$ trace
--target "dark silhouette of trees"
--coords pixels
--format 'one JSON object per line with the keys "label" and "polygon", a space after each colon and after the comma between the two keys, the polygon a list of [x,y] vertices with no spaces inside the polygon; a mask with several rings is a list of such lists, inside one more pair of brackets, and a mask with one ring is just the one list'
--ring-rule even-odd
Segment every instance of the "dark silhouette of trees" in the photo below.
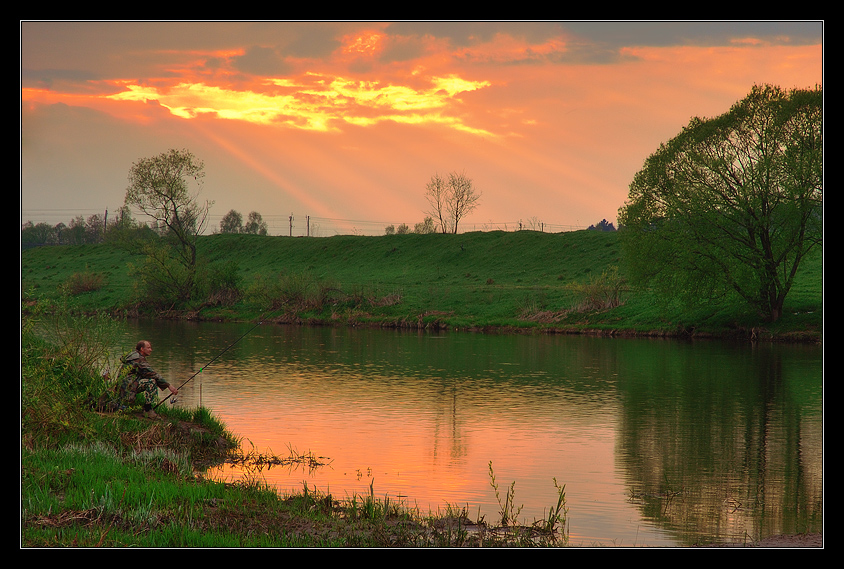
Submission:
{"label": "dark silhouette of trees", "polygon": [[615,231],[616,229],[612,222],[608,222],[606,219],[602,219],[602,221],[595,225],[591,225],[587,228],[588,230],[607,231]]}
{"label": "dark silhouette of trees", "polygon": [[222,219],[220,225],[220,233],[227,233],[251,234],[264,235],[268,235],[268,226],[259,213],[255,211],[249,213],[246,224],[243,223],[243,218],[241,214],[235,210],[230,210]]}

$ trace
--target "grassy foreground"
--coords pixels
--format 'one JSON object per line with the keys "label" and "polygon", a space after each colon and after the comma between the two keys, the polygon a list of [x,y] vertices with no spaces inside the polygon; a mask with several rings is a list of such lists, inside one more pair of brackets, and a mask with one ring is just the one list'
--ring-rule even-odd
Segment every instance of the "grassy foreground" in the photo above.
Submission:
{"label": "grassy foreground", "polygon": [[200,238],[199,251],[209,274],[225,274],[234,288],[207,291],[194,305],[174,312],[170,307],[140,303],[130,268],[142,259],[134,250],[112,244],[36,248],[21,252],[22,288],[25,299],[47,302],[71,302],[81,310],[130,314],[221,320],[250,320],[262,315],[269,320],[317,324],[489,330],[648,335],[748,336],[820,341],[823,318],[823,251],[817,248],[804,263],[786,303],[783,318],[770,324],[738,302],[721,301],[692,308],[668,304],[647,290],[633,290],[626,285],[617,232],[583,231],[553,234],[530,231],[508,232],[476,232],[454,235],[339,236],[320,238],[299,238],[246,235],[212,235]]}
{"label": "grassy foreground", "polygon": [[304,488],[300,494],[281,496],[261,482],[258,474],[244,482],[229,484],[202,477],[203,466],[227,459],[260,472],[259,464],[316,460],[311,456],[270,457],[245,454],[224,427],[204,409],[176,410],[160,406],[161,420],[144,419],[137,405],[117,412],[100,412],[92,405],[109,386],[79,355],[86,350],[71,351],[39,340],[28,323],[22,329],[21,468],[21,547],[389,547],[550,546],[566,544],[566,512],[564,486],[559,488],[559,502],[550,508],[548,518],[527,526],[516,526],[511,492],[502,499],[502,517],[499,525],[470,520],[464,511],[456,510],[430,515],[388,499],[377,499],[373,494],[341,500]]}

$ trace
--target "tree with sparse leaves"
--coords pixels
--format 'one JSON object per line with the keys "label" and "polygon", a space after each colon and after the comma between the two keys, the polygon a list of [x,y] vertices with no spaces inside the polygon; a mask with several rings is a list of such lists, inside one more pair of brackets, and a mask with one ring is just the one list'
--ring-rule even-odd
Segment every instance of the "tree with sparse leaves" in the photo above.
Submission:
{"label": "tree with sparse leaves", "polygon": [[821,88],[786,91],[774,86],[757,86],[726,113],[713,119],[693,118],[679,135],[659,147],[634,177],[626,204],[619,210],[619,234],[632,277],[637,282],[650,285],[666,296],[700,299],[729,294],[738,295],[772,321],[779,318],[801,261],[815,246],[822,245],[823,201],[823,96]]}
{"label": "tree with sparse leaves", "polygon": [[417,234],[431,234],[436,232],[433,220],[430,216],[426,216],[423,221],[415,224],[413,232]]}
{"label": "tree with sparse leaves", "polygon": [[197,240],[205,228],[211,202],[200,202],[198,198],[205,177],[204,164],[189,151],[172,149],[151,158],[144,158],[132,164],[129,174],[129,183],[125,197],[125,205],[136,209],[150,217],[163,234],[164,240],[146,245],[146,264],[137,272],[149,289],[157,296],[165,294],[174,302],[184,302],[189,300],[195,291],[197,275]]}
{"label": "tree with sparse leaves", "polygon": [[471,179],[463,173],[452,172],[447,177],[443,177],[438,174],[433,175],[426,186],[425,196],[431,208],[425,213],[430,216],[438,226],[442,233],[457,233],[459,222],[477,207],[481,194],[475,187]]}

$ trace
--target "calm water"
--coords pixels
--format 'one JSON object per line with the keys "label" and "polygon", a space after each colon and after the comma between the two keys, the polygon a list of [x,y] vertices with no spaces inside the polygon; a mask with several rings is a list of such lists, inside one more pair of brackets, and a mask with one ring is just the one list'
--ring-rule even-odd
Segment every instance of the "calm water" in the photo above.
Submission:
{"label": "calm water", "polygon": [[[592,338],[557,336],[509,336],[262,325],[244,337],[251,324],[130,323],[126,334],[127,350],[141,337],[154,343],[150,362],[177,386],[200,369],[204,370],[182,389],[177,406],[207,406],[244,440],[245,447],[286,457],[289,449],[328,458],[330,464],[313,472],[275,467],[260,474],[282,492],[301,490],[304,484],[340,497],[368,494],[372,486],[377,497],[399,498],[428,512],[454,505],[494,522],[500,510],[489,477],[490,461],[502,494],[515,481],[515,501],[527,522],[540,518],[556,503],[555,479],[566,486],[572,545],[686,545],[698,542],[821,530],[823,505],[823,356],[818,347]],[[219,468],[212,475],[232,481],[245,475],[230,468]],[[241,340],[205,369],[209,361],[242,336]]]}

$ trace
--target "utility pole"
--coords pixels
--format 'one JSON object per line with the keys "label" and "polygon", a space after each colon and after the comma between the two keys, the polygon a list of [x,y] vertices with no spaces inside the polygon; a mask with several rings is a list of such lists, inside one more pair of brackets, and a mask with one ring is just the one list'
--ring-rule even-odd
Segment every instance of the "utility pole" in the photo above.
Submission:
{"label": "utility pole", "polygon": [[292,236],[292,227],[293,219],[293,215],[292,212],[289,218],[289,236],[293,237]]}

